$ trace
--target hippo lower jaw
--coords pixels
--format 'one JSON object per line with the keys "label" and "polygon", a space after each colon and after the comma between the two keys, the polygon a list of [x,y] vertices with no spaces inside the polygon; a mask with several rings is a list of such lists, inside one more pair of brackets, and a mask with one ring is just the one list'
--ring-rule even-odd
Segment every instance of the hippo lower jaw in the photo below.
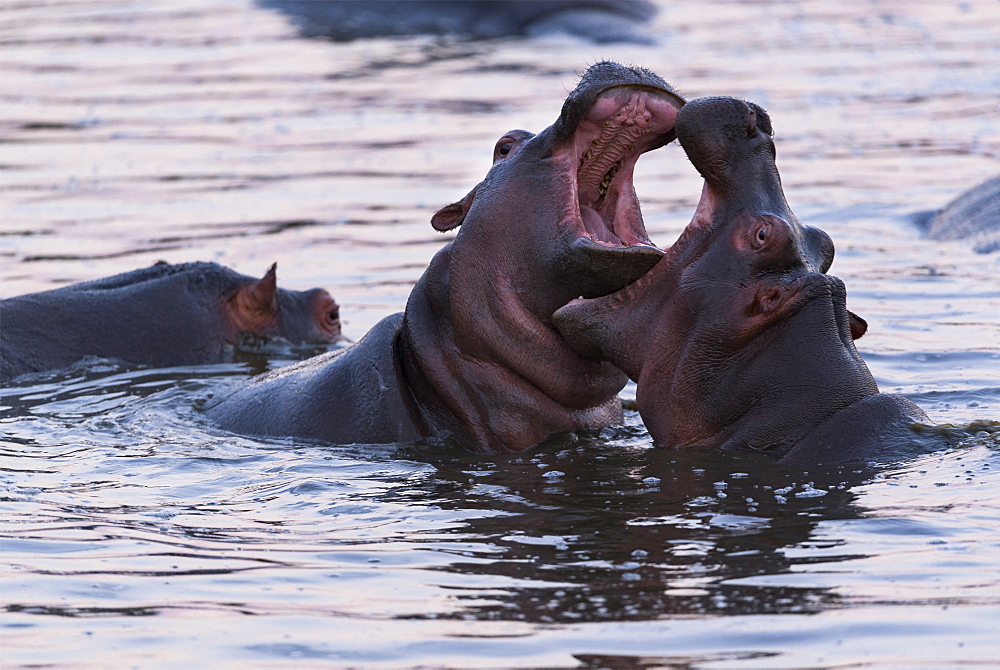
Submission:
{"label": "hippo lower jaw", "polygon": [[593,274],[591,286],[581,291],[581,297],[594,298],[616,292],[628,286],[649,272],[660,260],[664,255],[663,251],[654,246],[639,245],[628,247],[611,247],[597,243],[587,238],[579,238],[571,246],[572,251],[586,267],[596,270],[586,274]]}

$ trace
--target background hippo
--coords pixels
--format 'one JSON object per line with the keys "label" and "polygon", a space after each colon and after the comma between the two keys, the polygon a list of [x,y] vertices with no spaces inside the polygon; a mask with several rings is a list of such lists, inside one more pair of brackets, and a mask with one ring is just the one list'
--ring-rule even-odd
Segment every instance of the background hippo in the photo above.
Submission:
{"label": "background hippo", "polygon": [[775,164],[770,120],[761,107],[731,98],[705,98],[690,102],[678,115],[677,134],[685,151],[706,182],[695,216],[663,261],[647,275],[620,292],[594,300],[576,300],[556,313],[554,319],[562,334],[584,354],[615,363],[637,381],[637,406],[654,440],[671,447],[707,447],[764,452],[790,463],[831,462],[870,458],[897,446],[906,427],[928,419],[918,407],[904,397],[881,394],[852,341],[863,334],[867,324],[846,309],[846,291],[840,279],[824,274],[832,262],[834,247],[826,233],[800,224],[786,203]]}
{"label": "background hippo", "polygon": [[294,344],[327,344],[341,339],[339,308],[328,292],[318,288],[307,291],[290,291],[276,287],[276,263],[258,280],[214,263],[199,262],[173,265],[164,263],[107,278],[0,301],[0,378],[5,380],[21,374],[64,367],[88,355],[119,359],[132,363],[161,366],[210,363],[222,360],[228,349],[248,337],[265,340],[279,338]]}
{"label": "background hippo", "polygon": [[651,38],[640,28],[657,13],[656,5],[645,0],[404,0],[381,0],[377,2],[358,0],[257,0],[261,6],[276,9],[292,16],[304,35],[332,37],[335,41],[387,35],[445,34],[477,38],[492,38],[510,35],[536,35],[550,33],[562,33],[585,38],[599,43],[618,42],[651,43]]}
{"label": "background hippo", "polygon": [[939,211],[930,213],[927,231],[928,238],[938,240],[973,239],[975,251],[982,253],[989,253],[1000,250],[1000,174],[966,191],[958,196]]}
{"label": "background hippo", "polygon": [[621,409],[617,394],[627,379],[609,363],[583,359],[564,342],[550,322],[553,311],[579,295],[598,296],[618,290],[649,270],[663,255],[648,239],[631,179],[639,155],[672,141],[677,110],[684,102],[664,81],[650,71],[605,62],[592,66],[564,103],[559,120],[537,135],[521,130],[510,131],[496,143],[490,173],[464,199],[437,212],[431,222],[438,231],[463,226],[455,240],[437,253],[410,295],[404,314],[387,317],[349,351],[322,356],[257,378],[209,409],[209,416],[223,428],[247,434],[316,438],[330,443],[405,442],[427,437],[450,437],[471,450],[503,452],[528,449],[555,432],[600,428],[620,421]]}

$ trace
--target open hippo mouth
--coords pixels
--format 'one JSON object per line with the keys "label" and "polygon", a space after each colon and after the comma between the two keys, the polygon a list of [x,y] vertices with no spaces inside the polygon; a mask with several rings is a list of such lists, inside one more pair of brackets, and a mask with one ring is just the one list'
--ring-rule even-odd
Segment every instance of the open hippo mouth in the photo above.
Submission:
{"label": "open hippo mouth", "polygon": [[667,144],[675,138],[674,128],[678,112],[685,101],[670,90],[644,85],[625,84],[610,86],[600,91],[579,118],[571,137],[557,159],[565,162],[566,173],[574,177],[564,222],[576,237],[571,243],[572,251],[579,256],[581,275],[593,275],[593,280],[581,294],[587,297],[594,297],[616,291],[649,271],[663,257],[663,251],[655,246],[648,237],[633,184],[634,166],[642,154]]}
{"label": "open hippo mouth", "polygon": [[637,245],[654,246],[647,236],[640,213],[632,181],[635,165],[640,155],[674,139],[674,126],[680,104],[677,98],[655,90],[626,86],[608,89],[599,96],[580,123],[574,136],[573,148],[577,163],[577,197],[583,238],[610,247],[627,247]]}

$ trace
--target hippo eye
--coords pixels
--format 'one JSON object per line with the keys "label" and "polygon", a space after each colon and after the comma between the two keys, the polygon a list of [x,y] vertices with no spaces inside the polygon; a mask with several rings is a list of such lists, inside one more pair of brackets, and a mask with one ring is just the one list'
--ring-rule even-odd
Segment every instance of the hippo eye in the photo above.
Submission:
{"label": "hippo eye", "polygon": [[752,245],[756,248],[761,248],[766,244],[769,238],[770,226],[766,225],[762,225],[757,228],[752,240]]}
{"label": "hippo eye", "polygon": [[495,161],[508,156],[514,148],[517,140],[509,136],[505,136],[496,143],[494,154],[494,161]]}

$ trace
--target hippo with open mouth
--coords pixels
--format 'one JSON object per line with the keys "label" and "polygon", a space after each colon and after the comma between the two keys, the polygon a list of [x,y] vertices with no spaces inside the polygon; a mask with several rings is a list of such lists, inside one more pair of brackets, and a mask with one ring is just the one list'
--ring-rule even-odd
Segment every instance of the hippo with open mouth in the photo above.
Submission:
{"label": "hippo with open mouth", "polygon": [[584,359],[565,343],[551,323],[552,312],[578,296],[596,297],[619,290],[650,270],[664,254],[648,240],[631,178],[638,156],[673,141],[675,118],[684,101],[665,81],[647,70],[603,62],[590,67],[565,102],[557,122],[536,135],[521,129],[505,133],[495,145],[492,166],[485,179],[460,201],[436,212],[431,223],[440,232],[462,226],[455,240],[437,253],[411,293],[404,312],[383,319],[358,343],[342,353],[335,352],[255,378],[207,408],[209,418],[224,429],[244,434],[309,438],[337,444],[410,442],[426,438],[449,439],[472,451],[517,452],[537,444],[553,433],[605,427],[622,420],[618,393],[627,381],[624,374],[608,363]]}
{"label": "hippo with open mouth", "polygon": [[554,321],[566,340],[589,359],[611,361],[637,382],[637,407],[654,441],[675,448],[699,447],[764,452],[784,462],[805,463],[866,459],[888,453],[913,423],[929,421],[923,412],[905,397],[881,394],[853,343],[867,328],[866,322],[847,310],[844,282],[826,273],[833,261],[834,245],[823,231],[802,225],[787,206],[775,164],[770,119],[759,106],[731,98],[704,98],[689,102],[678,115],[676,130],[683,149],[705,180],[702,197],[690,224],[654,270],[623,290],[600,298],[575,300],[554,313]]}

